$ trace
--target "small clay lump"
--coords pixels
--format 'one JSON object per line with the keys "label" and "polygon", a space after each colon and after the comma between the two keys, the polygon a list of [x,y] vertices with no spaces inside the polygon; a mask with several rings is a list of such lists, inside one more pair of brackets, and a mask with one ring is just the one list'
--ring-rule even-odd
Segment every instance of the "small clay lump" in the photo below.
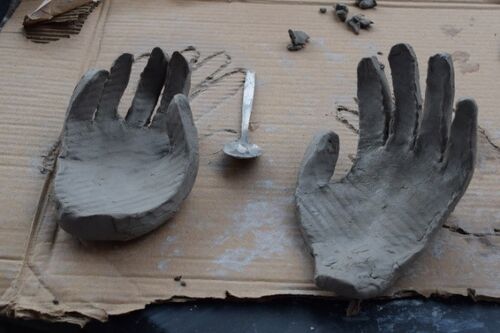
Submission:
{"label": "small clay lump", "polygon": [[356,4],[359,8],[364,9],[369,9],[373,8],[377,6],[377,4],[376,0],[356,0]]}
{"label": "small clay lump", "polygon": [[347,18],[348,12],[349,11],[347,5],[346,5],[342,3],[339,3],[335,5],[334,10],[336,16],[343,22],[345,22]]}
{"label": "small clay lump", "polygon": [[372,23],[374,22],[361,15],[355,15],[350,18],[350,19],[345,22],[348,26],[355,34],[359,34],[360,29],[369,29]]}
{"label": "small clay lump", "polygon": [[287,48],[290,51],[297,51],[305,47],[305,46],[308,42],[310,37],[304,32],[302,31],[289,29],[288,32],[289,35],[291,40],[291,44],[288,45]]}

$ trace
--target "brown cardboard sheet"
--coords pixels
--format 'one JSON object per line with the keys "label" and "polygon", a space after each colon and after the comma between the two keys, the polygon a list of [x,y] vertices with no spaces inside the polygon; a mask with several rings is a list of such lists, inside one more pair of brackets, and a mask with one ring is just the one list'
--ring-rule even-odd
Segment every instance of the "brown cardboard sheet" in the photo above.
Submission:
{"label": "brown cardboard sheet", "polygon": [[[474,96],[478,102],[480,131],[477,169],[468,190],[447,223],[424,252],[386,295],[395,297],[415,293],[427,296],[456,294],[494,300],[500,299],[500,122],[498,105],[500,86],[500,5],[476,0],[471,8],[459,3],[415,3],[380,2],[376,10],[362,12],[375,22],[373,29],[356,36],[329,14],[318,14],[318,3],[272,1],[255,3],[206,1],[126,0],[106,0],[87,18],[80,35],[41,46],[26,40],[21,31],[23,15],[35,9],[39,1],[24,0],[0,34],[0,192],[0,306],[5,313],[83,323],[89,318],[105,320],[107,316],[139,309],[152,302],[192,298],[258,297],[284,295],[335,296],[314,287],[312,260],[303,243],[295,216],[293,196],[297,171],[306,147],[315,132],[326,127],[340,134],[341,152],[335,177],[340,177],[349,169],[358,136],[338,118],[344,117],[355,128],[357,119],[345,111],[337,111],[337,105],[355,108],[357,62],[364,56],[377,55],[386,65],[389,48],[400,41],[412,44],[420,61],[422,88],[425,84],[427,58],[437,52],[454,53],[456,70],[456,96]],[[196,49],[184,52],[187,58],[199,57],[193,72],[191,102],[200,138],[200,167],[195,187],[177,216],[161,228],[140,239],[126,243],[92,244],[79,242],[58,228],[54,217],[51,152],[58,139],[69,97],[79,77],[88,67],[109,68],[114,58],[125,51],[138,56],[159,45],[169,53],[192,46]],[[253,68],[258,76],[250,137],[265,150],[264,155],[254,162],[239,162],[226,159],[221,152],[224,143],[234,139],[239,128],[243,75],[241,68]],[[288,28],[304,30],[312,37],[304,51],[287,52]],[[138,59],[133,78],[119,110],[125,113],[145,58]],[[173,279],[181,274],[186,287]]]}

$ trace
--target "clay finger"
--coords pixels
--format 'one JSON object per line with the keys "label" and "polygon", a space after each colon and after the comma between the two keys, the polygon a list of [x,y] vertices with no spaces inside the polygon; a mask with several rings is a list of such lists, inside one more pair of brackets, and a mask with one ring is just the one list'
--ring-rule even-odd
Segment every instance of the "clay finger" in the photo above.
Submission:
{"label": "clay finger", "polygon": [[339,152],[339,137],[334,131],[325,131],[317,134],[313,139],[306,151],[300,168],[298,179],[298,191],[307,192],[328,184],[334,172]]}
{"label": "clay finger", "polygon": [[100,100],[104,86],[109,74],[106,70],[90,70],[85,73],[76,86],[70,101],[67,113],[67,122],[76,121],[88,121],[92,120]]}
{"label": "clay finger", "polygon": [[399,145],[408,144],[413,145],[415,140],[414,136],[418,127],[418,123],[421,118],[422,102],[419,80],[419,74],[417,58],[411,46],[407,44],[399,44],[392,47],[389,56],[395,99],[395,106],[389,143]]}
{"label": "clay finger", "polygon": [[187,97],[182,94],[176,94],[173,98],[166,112],[157,115],[151,126],[152,128],[156,128],[168,132],[169,140],[175,150],[191,153],[198,153],[198,140],[197,131],[193,119],[192,114]]}
{"label": "clay finger", "polygon": [[125,53],[118,57],[113,64],[110,71],[109,77],[105,84],[98,110],[94,118],[98,121],[106,119],[115,119],[118,117],[117,112],[120,100],[128,84],[131,71],[132,64],[134,60],[132,54]]}
{"label": "clay finger", "polygon": [[476,153],[477,129],[477,105],[473,99],[463,99],[458,102],[454,120],[452,124],[448,150],[448,167],[459,169],[461,174],[468,174],[472,175]]}
{"label": "clay finger", "polygon": [[190,67],[185,58],[178,52],[174,52],[170,60],[167,71],[167,75],[164,89],[160,105],[158,112],[162,112],[166,111],[175,95],[180,94],[189,95],[190,85],[190,78],[191,72]]}
{"label": "clay finger", "polygon": [[152,51],[146,66],[141,74],[140,80],[131,106],[126,116],[126,121],[135,126],[143,126],[148,123],[156,105],[165,81],[167,66],[167,60],[164,53],[160,48],[156,47]]}
{"label": "clay finger", "polygon": [[434,158],[440,159],[445,149],[447,143],[451,121],[454,96],[454,73],[452,60],[450,55],[446,54],[436,54],[429,59],[423,118],[417,140],[417,149],[420,151],[425,151],[434,156]]}
{"label": "clay finger", "polygon": [[360,112],[359,127],[360,135],[358,145],[358,156],[364,152],[380,146],[384,145],[387,139],[388,129],[392,107],[392,102],[386,77],[376,57],[369,57],[361,60],[358,66],[358,86],[359,114]]}

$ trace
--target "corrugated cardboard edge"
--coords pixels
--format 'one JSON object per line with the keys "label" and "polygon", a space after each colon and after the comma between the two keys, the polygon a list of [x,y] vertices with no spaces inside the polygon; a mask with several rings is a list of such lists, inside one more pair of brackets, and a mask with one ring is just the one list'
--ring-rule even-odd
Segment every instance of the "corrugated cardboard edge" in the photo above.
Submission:
{"label": "corrugated cardboard edge", "polygon": [[55,17],[49,21],[45,21],[24,27],[24,35],[29,39],[36,43],[47,43],[58,40],[62,38],[70,38],[71,35],[79,34],[87,18],[99,3],[100,2],[91,2],[68,11]]}
{"label": "corrugated cardboard edge", "polygon": [[[37,309],[27,308],[17,305],[8,306],[2,314],[22,319],[38,319],[53,322],[63,322],[78,325],[82,327],[93,320],[105,322],[112,316],[122,315],[136,311],[142,310],[152,305],[162,304],[174,302],[190,302],[202,300],[205,302],[212,300],[222,300],[244,302],[259,302],[280,299],[298,298],[303,299],[336,299],[340,301],[346,301],[346,299],[339,298],[329,295],[306,295],[298,293],[287,293],[272,295],[263,295],[256,297],[247,297],[226,291],[225,295],[218,297],[208,297],[200,298],[181,296],[173,296],[169,298],[155,300],[146,304],[142,303],[138,303],[117,311],[110,313],[103,310],[92,313],[85,313],[74,311],[66,311],[62,310],[51,312],[46,312],[42,309]],[[458,289],[451,292],[444,292],[436,290],[430,290],[422,292],[418,292],[414,290],[403,290],[393,294],[372,299],[369,301],[384,301],[418,297],[429,299],[448,299],[451,297],[465,297],[477,302],[496,302],[500,301],[500,295],[497,297],[486,296],[469,289],[465,293],[463,289]]]}
{"label": "corrugated cardboard edge", "polygon": [[62,14],[81,6],[87,4],[91,2],[97,2],[97,0],[75,0],[71,1],[51,0],[45,0],[36,10],[29,14],[25,16],[23,24],[24,26],[28,26],[43,22],[50,21],[55,17]]}

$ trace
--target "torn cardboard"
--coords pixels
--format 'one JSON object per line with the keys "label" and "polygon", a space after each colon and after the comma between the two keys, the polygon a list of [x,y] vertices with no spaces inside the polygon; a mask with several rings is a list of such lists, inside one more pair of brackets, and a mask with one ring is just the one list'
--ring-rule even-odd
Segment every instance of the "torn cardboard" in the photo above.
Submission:
{"label": "torn cardboard", "polygon": [[[62,38],[68,38],[72,35],[79,34],[86,19],[99,3],[98,1],[87,1],[87,3],[81,5],[63,12],[54,16],[49,19],[31,20],[26,16],[23,23],[24,25],[24,33],[27,38],[36,43],[47,43],[58,40]],[[75,5],[74,1],[69,3]],[[70,7],[69,4],[66,6]]]}
{"label": "torn cardboard", "polygon": [[29,26],[37,24],[42,22],[46,22],[54,19],[55,17],[77,8],[82,6],[93,2],[96,3],[100,0],[44,0],[39,7],[29,14],[25,16],[23,23],[24,26]]}
{"label": "torn cardboard", "polygon": [[[349,169],[358,138],[354,131],[336,118],[336,103],[355,108],[357,62],[361,57],[383,53],[379,58],[384,64],[391,45],[403,41],[412,44],[420,61],[420,73],[426,73],[426,58],[437,52],[468,52],[468,61],[480,64],[478,71],[456,71],[456,96],[474,96],[479,106],[479,124],[482,129],[478,145],[478,163],[470,187],[445,226],[386,296],[471,294],[480,299],[499,300],[500,244],[500,169],[498,99],[495,92],[500,91],[500,38],[494,32],[500,30],[499,6],[484,2],[466,3],[380,2],[370,16],[378,23],[370,33],[358,36],[337,27],[330,17],[317,14],[317,3],[275,4],[147,0],[104,1],[88,18],[79,35],[45,45],[36,45],[24,39],[21,29],[24,13],[34,10],[39,1],[23,1],[0,35],[0,100],[4,125],[0,133],[0,169],[2,220],[0,227],[0,303],[5,313],[81,323],[91,318],[105,321],[108,316],[139,309],[152,302],[191,298],[257,297],[283,295],[335,296],[314,287],[312,259],[304,246],[295,215],[293,197],[298,169],[306,146],[315,132],[323,128],[335,130],[340,136],[341,149],[335,177],[340,177]],[[150,235],[129,243],[83,244],[56,227],[54,215],[50,158],[43,158],[59,138],[69,97],[81,74],[89,67],[108,68],[116,56],[127,51],[140,58],[132,75],[136,81],[146,59],[139,56],[159,44],[168,52],[194,46],[184,53],[194,61],[191,104],[200,139],[200,167],[196,184],[176,218]],[[267,152],[258,161],[244,165],[224,158],[221,149],[224,143],[237,138],[244,76],[241,68],[255,68],[258,77],[251,136]],[[297,54],[286,51],[286,31],[290,25],[307,31],[312,40],[306,49]],[[119,110],[126,113],[136,85],[132,81]],[[452,36],[448,33],[450,25],[460,31]],[[181,274],[186,287],[173,279]]]}

